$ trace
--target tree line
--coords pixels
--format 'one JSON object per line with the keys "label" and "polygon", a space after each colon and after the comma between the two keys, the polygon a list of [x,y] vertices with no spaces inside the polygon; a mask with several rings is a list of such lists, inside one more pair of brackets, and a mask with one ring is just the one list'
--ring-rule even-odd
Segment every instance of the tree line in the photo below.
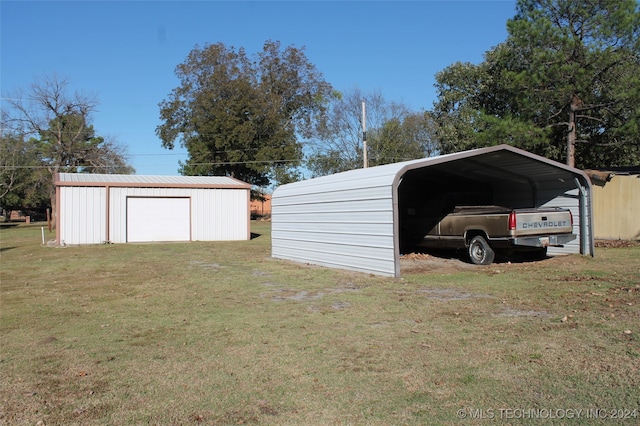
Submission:
{"label": "tree line", "polygon": [[[375,91],[366,93],[356,88],[338,92],[306,57],[304,49],[266,40],[262,51],[250,56],[245,50],[218,43],[195,47],[175,70],[180,84],[159,103],[160,125],[155,129],[163,147],[173,149],[179,145],[187,149],[188,159],[178,165],[181,175],[230,175],[259,187],[303,179],[303,171],[318,176],[363,167],[363,143],[362,102],[367,106],[366,132],[368,165],[372,166],[506,143],[581,169],[636,165],[640,160],[640,10],[636,0],[518,0],[514,17],[507,22],[508,38],[485,53],[481,64],[455,63],[440,71],[436,76],[437,99],[431,109],[418,112]],[[54,205],[53,177],[56,172],[134,173],[127,161],[126,149],[116,141],[97,136],[90,121],[98,102],[84,94],[67,95],[68,81],[49,77],[34,83],[26,99],[19,93],[6,96],[9,108],[3,110],[0,155],[0,207]]]}

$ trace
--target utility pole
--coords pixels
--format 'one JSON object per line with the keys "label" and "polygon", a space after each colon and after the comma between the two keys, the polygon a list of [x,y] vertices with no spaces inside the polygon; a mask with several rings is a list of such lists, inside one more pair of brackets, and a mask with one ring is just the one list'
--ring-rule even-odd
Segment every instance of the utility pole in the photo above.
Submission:
{"label": "utility pole", "polygon": [[363,131],[362,135],[363,141],[363,168],[367,168],[368,166],[368,159],[366,131],[366,110],[365,101],[362,101],[362,125]]}

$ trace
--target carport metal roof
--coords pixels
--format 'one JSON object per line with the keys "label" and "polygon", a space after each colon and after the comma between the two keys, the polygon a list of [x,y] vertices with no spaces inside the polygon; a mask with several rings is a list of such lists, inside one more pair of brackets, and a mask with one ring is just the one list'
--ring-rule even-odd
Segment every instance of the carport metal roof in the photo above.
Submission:
{"label": "carport metal roof", "polygon": [[[586,254],[593,254],[593,239],[590,227],[591,208],[590,204],[591,184],[586,174],[579,170],[508,145],[498,145],[485,148],[349,171],[281,186],[275,190],[272,199],[272,253],[274,257],[384,275],[399,276],[398,217],[398,186],[407,172],[417,169],[426,168],[497,185],[506,181],[529,185],[535,193],[537,187],[549,182],[564,182],[578,189],[581,200],[581,216],[590,218],[581,222],[581,233],[580,252]],[[363,221],[370,221],[367,215],[375,211],[378,218],[368,227],[361,226]],[[371,250],[371,254],[359,256],[360,249],[373,247],[380,250]],[[318,229],[326,229],[325,237],[318,235]],[[351,241],[336,241],[340,234]],[[312,241],[304,235],[313,234],[318,240]],[[337,219],[336,215],[342,213],[345,221]],[[326,238],[326,234],[332,234],[333,238]],[[337,222],[342,222],[343,226],[337,226]],[[393,229],[389,235],[389,224]]]}

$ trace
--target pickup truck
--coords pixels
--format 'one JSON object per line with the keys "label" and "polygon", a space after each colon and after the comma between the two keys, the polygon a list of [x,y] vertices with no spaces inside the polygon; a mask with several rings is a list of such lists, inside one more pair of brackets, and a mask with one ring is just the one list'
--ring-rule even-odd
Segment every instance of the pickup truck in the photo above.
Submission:
{"label": "pickup truck", "polygon": [[570,211],[566,209],[552,208],[512,209],[499,206],[457,206],[434,226],[423,238],[419,245],[428,248],[466,248],[470,259],[473,264],[488,265],[494,261],[496,249],[508,252],[528,252],[539,257],[545,257],[547,246],[561,246],[577,238],[573,232],[573,219]]}

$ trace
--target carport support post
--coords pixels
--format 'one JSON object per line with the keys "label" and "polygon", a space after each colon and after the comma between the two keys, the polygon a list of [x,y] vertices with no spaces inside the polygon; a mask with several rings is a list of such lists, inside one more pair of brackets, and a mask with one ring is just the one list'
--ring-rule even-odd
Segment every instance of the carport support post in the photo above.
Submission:
{"label": "carport support post", "polygon": [[[584,187],[579,182],[578,178],[574,178],[574,181],[579,191],[580,196],[579,198],[580,220],[580,254],[586,254],[587,236],[588,229],[587,228],[587,193]],[[594,250],[590,249],[591,253],[589,254],[593,255],[593,251]]]}

